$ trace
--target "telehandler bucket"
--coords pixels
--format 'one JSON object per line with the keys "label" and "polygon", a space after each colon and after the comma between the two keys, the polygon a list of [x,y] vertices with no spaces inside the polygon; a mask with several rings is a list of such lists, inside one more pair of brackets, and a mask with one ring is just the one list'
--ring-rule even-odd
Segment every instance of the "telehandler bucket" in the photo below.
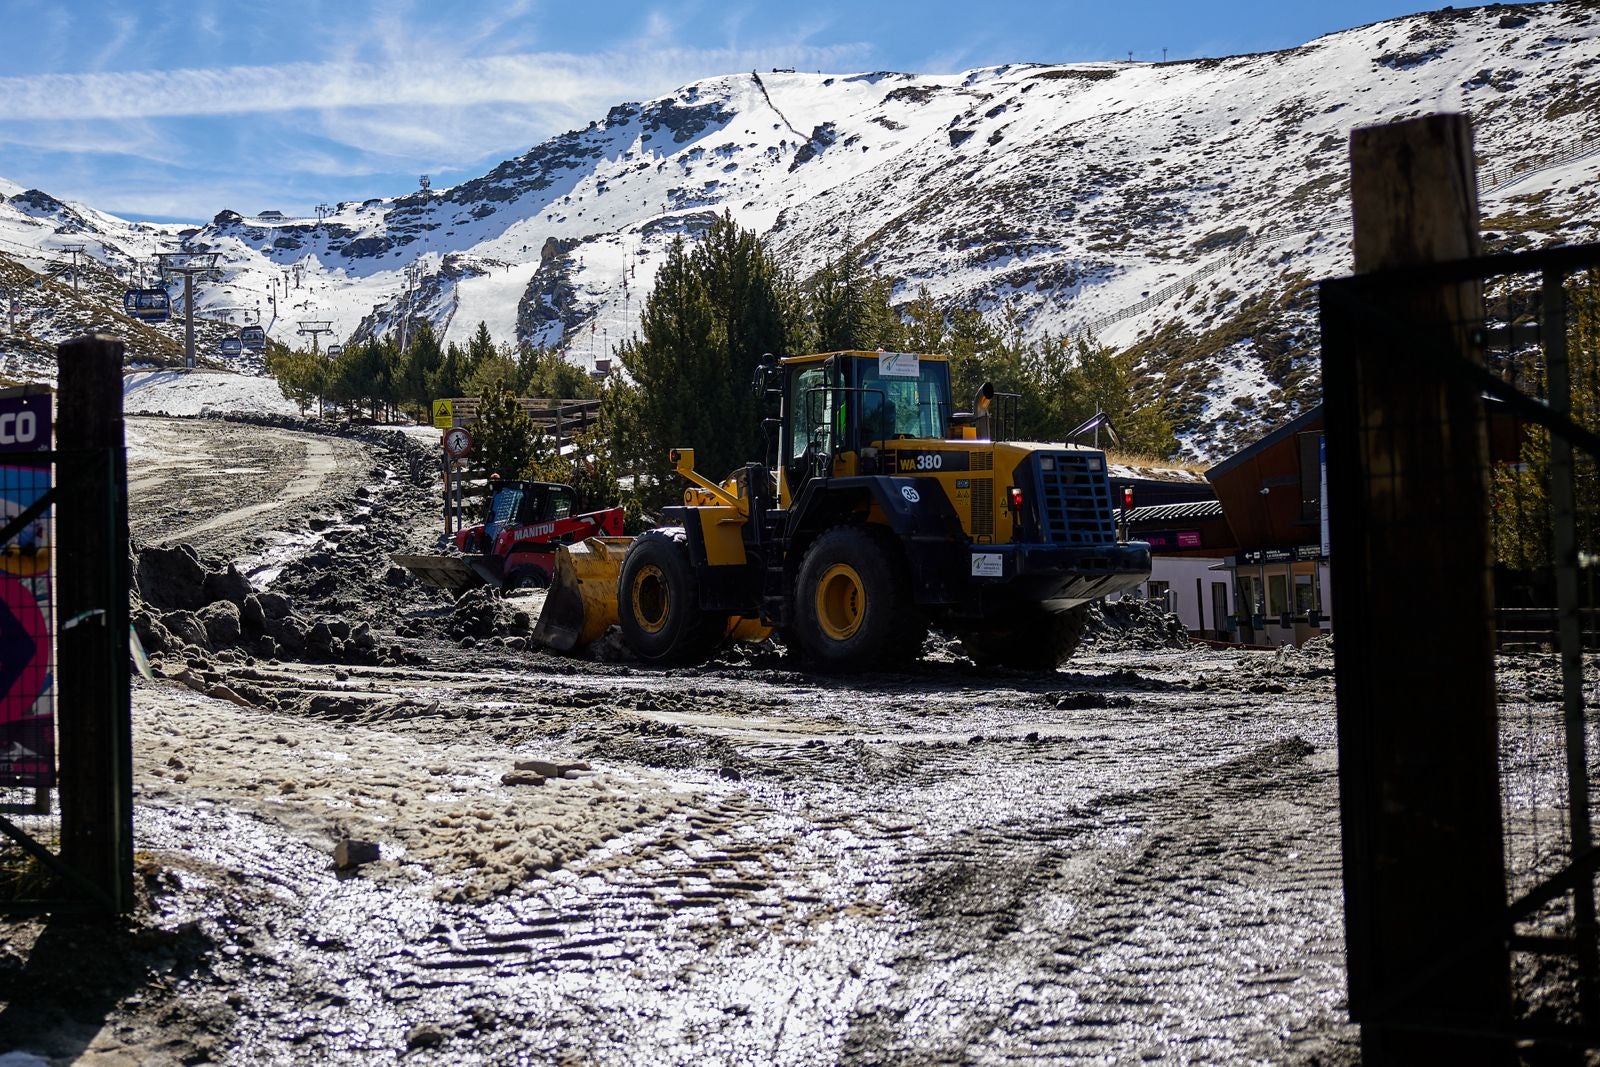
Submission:
{"label": "telehandler bucket", "polygon": [[634,539],[630,537],[594,537],[557,549],[554,572],[543,609],[531,634],[533,640],[557,651],[568,652],[597,640],[612,625],[618,622],[618,585],[624,558]]}
{"label": "telehandler bucket", "polygon": [[430,555],[412,555],[396,554],[391,556],[391,561],[409,571],[423,585],[459,594],[467,590],[487,584],[485,578],[460,556]]}

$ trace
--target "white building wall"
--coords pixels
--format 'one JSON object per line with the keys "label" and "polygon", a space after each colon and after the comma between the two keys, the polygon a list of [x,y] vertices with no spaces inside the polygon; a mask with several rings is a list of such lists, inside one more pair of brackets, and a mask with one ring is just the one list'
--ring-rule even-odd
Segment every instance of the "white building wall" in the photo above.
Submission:
{"label": "white building wall", "polygon": [[1134,593],[1143,599],[1151,599],[1151,583],[1155,583],[1158,591],[1165,585],[1168,606],[1191,632],[1214,631],[1221,628],[1221,621],[1215,618],[1212,583],[1221,584],[1227,607],[1224,615],[1233,613],[1234,593],[1231,571],[1210,569],[1227,561],[1227,557],[1181,557],[1157,555],[1153,557],[1151,578]]}

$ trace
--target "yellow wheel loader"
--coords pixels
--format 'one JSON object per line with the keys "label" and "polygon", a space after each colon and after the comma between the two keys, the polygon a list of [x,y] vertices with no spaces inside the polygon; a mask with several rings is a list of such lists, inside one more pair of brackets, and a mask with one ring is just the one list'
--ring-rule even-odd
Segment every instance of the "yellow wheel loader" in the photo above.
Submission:
{"label": "yellow wheel loader", "polygon": [[666,525],[635,538],[595,538],[563,550],[535,637],[563,651],[582,646],[616,623],[628,648],[644,661],[661,664],[696,662],[729,639],[759,639],[775,630],[816,669],[841,672],[893,665],[918,657],[930,623],[956,633],[976,660],[1034,669],[1052,669],[1072,653],[1082,632],[1089,601],[1145,582],[1151,570],[1148,544],[1120,541],[1105,454],[1094,448],[1005,440],[1017,399],[984,388],[972,413],[955,413],[945,356],[848,351],[785,358],[758,368],[757,395],[779,402],[776,463],[752,463],[719,484],[696,473],[692,449],[673,450],[674,467],[690,484],[681,507],[666,509]]}

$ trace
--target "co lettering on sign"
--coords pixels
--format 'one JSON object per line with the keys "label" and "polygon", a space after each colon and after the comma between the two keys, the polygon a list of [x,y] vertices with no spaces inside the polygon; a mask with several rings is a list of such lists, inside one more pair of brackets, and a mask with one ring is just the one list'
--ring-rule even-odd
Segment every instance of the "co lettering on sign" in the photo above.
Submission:
{"label": "co lettering on sign", "polygon": [[36,440],[38,432],[37,415],[29,411],[0,413],[0,444],[29,444]]}

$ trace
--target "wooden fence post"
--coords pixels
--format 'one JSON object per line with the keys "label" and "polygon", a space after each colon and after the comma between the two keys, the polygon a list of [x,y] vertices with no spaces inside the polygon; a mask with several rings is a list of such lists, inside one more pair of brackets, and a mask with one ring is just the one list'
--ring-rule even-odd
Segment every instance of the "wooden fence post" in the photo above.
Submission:
{"label": "wooden fence post", "polygon": [[[1476,389],[1446,375],[1422,353],[1444,351],[1482,360],[1472,333],[1483,313],[1479,284],[1366,286],[1356,281],[1326,283],[1323,342],[1334,596],[1340,608],[1336,674],[1351,1017],[1362,1024],[1364,1063],[1510,1063],[1509,1044],[1475,1035],[1507,1024],[1510,1004],[1499,789],[1486,436],[1482,401]],[[1462,115],[1436,115],[1352,132],[1350,149],[1355,263],[1357,274],[1473,256],[1480,250],[1470,124]]]}
{"label": "wooden fence post", "polygon": [[59,464],[56,521],[58,617],[58,710],[62,859],[102,891],[105,900],[93,902],[115,912],[129,911],[133,903],[133,858],[129,620],[129,555],[122,391],[122,341],[98,334],[58,345],[57,450],[65,454]]}

